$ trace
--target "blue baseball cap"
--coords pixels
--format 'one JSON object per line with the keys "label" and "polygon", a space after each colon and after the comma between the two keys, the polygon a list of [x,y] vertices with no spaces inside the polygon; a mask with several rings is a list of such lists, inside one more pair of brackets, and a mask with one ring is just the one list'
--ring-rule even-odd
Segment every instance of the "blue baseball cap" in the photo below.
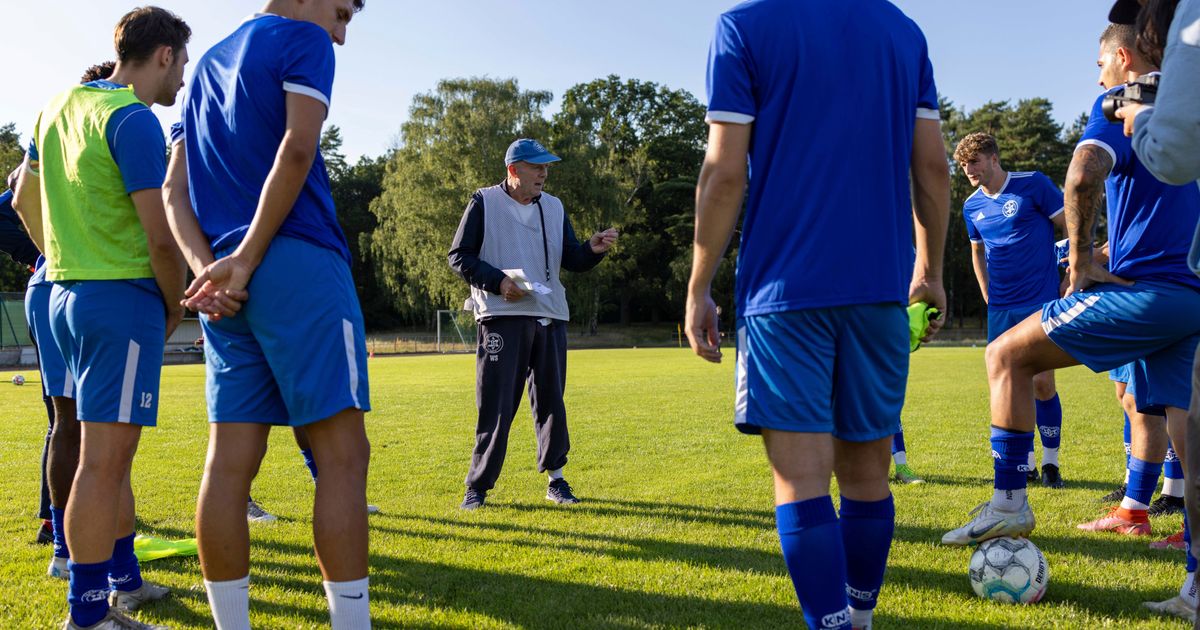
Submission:
{"label": "blue baseball cap", "polygon": [[506,166],[522,161],[534,164],[544,164],[561,161],[559,157],[552,154],[541,144],[535,140],[522,138],[515,141],[508,147],[505,158]]}

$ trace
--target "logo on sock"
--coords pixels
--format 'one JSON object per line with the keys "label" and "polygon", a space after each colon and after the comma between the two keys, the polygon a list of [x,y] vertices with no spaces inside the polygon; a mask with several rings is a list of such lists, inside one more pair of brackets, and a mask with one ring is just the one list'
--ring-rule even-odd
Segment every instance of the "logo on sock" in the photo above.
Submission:
{"label": "logo on sock", "polygon": [[86,592],[80,597],[81,601],[85,603],[97,603],[106,600],[110,592],[106,589],[94,589]]}
{"label": "logo on sock", "polygon": [[848,609],[836,613],[825,615],[821,620],[821,628],[839,628],[850,623],[850,613]]}
{"label": "logo on sock", "polygon": [[124,584],[132,581],[132,576],[128,574],[120,577],[112,577],[110,576],[109,580],[110,584],[114,586]]}
{"label": "logo on sock", "polygon": [[874,590],[866,591],[853,588],[854,587],[847,586],[846,591],[847,595],[851,598],[863,601],[875,601],[878,596],[878,589]]}
{"label": "logo on sock", "polygon": [[992,450],[992,457],[995,459],[1002,459],[1001,455],[995,450]]}
{"label": "logo on sock", "polygon": [[1043,426],[1038,428],[1042,436],[1048,438],[1054,438],[1060,436],[1060,427]]}
{"label": "logo on sock", "polygon": [[1035,471],[1037,467],[1027,464],[1022,464],[1017,466],[1018,472],[1022,472],[1026,473]]}
{"label": "logo on sock", "polygon": [[363,599],[366,593],[359,593],[357,596],[346,595],[344,594],[339,596],[347,599],[358,600]]}

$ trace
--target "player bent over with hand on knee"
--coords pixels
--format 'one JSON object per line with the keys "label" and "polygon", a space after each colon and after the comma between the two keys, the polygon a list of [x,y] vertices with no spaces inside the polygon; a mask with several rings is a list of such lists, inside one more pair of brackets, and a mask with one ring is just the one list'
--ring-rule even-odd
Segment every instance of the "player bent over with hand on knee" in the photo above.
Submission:
{"label": "player bent over with hand on knee", "polygon": [[[334,73],[334,44],[344,44],[347,26],[364,0],[273,0],[211,49],[198,62],[186,99],[166,189],[174,233],[198,278],[188,290],[188,307],[203,312],[211,440],[196,515],[200,561],[216,626],[220,630],[249,629],[249,534],[245,511],[250,484],[258,469],[272,426],[304,426],[318,468],[313,519],[314,540],[334,630],[369,628],[367,504],[365,497],[369,450],[363,419],[369,405],[363,320],[350,272],[350,253],[335,214],[326,169],[317,146],[330,103]],[[234,76],[238,91],[226,92]],[[230,312],[241,299],[244,303],[236,314]]]}

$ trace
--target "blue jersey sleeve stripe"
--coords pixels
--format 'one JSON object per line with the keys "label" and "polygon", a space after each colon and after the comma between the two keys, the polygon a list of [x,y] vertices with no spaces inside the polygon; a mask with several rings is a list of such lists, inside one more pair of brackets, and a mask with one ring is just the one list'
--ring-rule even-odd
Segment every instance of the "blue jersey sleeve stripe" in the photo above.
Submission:
{"label": "blue jersey sleeve stripe", "polygon": [[918,119],[935,120],[940,120],[940,112],[936,109],[918,107],[916,111],[916,116]]}
{"label": "blue jersey sleeve stripe", "polygon": [[125,115],[118,124],[114,132],[113,132],[111,145],[114,146],[120,143],[118,139],[122,128],[128,120],[138,113],[144,112],[152,115],[149,108],[131,108]]}
{"label": "blue jersey sleeve stripe", "polygon": [[743,113],[724,111],[708,111],[705,120],[709,123],[716,122],[742,124],[750,124],[755,120],[755,116]]}
{"label": "blue jersey sleeve stripe", "polygon": [[315,99],[324,104],[327,109],[330,108],[330,102],[326,95],[316,89],[295,83],[289,82],[284,82],[283,87],[284,91],[290,92],[307,96]]}
{"label": "blue jersey sleeve stripe", "polygon": [[1052,219],[1058,216],[1064,212],[1065,210],[1065,206],[1064,206],[1055,211],[1049,215],[1049,218]]}
{"label": "blue jersey sleeve stripe", "polygon": [[1114,165],[1117,163],[1117,155],[1112,146],[1102,140],[1096,139],[1085,139],[1077,145],[1076,149],[1086,146],[1098,146],[1107,152],[1113,161]]}

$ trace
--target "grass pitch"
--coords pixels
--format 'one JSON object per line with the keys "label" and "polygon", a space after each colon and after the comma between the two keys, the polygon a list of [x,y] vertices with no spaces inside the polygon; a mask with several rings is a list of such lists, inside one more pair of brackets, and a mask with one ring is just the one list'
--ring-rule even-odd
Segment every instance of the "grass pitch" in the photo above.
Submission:
{"label": "grass pitch", "polygon": [[[534,441],[526,403],[514,426],[506,469],[486,508],[471,514],[458,510],[474,432],[474,357],[428,356],[371,359],[372,412],[367,419],[373,449],[368,499],[383,509],[371,519],[372,614],[377,628],[801,628],[803,622],[779,552],[773,521],[770,474],[759,439],[741,436],[732,427],[732,361],[712,367],[684,350],[576,350],[570,353],[567,404],[574,447],[566,475],[585,503],[566,509],[544,501],[546,480],[533,469]],[[1174,596],[1183,576],[1183,553],[1147,549],[1148,539],[1084,534],[1074,524],[1095,518],[1104,506],[1097,501],[1122,476],[1121,416],[1107,378],[1078,367],[1058,373],[1065,418],[1061,458],[1068,489],[1030,491],[1039,520],[1033,539],[1050,560],[1050,586],[1044,602],[1024,607],[989,603],[974,597],[965,574],[970,551],[938,545],[942,532],[965,522],[967,511],[991,495],[983,350],[928,348],[914,354],[904,420],[911,463],[930,483],[896,488],[897,530],[875,628],[1183,628],[1184,622],[1155,616],[1140,603]],[[8,386],[12,371],[0,375],[0,590],[0,628],[55,628],[65,616],[65,583],[44,576],[50,550],[33,544],[40,449],[46,424],[35,371],[26,370],[27,387]],[[327,612],[311,545],[311,483],[289,432],[276,431],[252,494],[281,521],[252,527],[252,622],[256,628],[327,628]],[[165,367],[158,428],[144,432],[133,474],[142,533],[171,538],[190,537],[206,441],[202,366]],[[147,562],[143,575],[172,588],[172,596],[139,612],[140,619],[179,628],[210,628],[211,622],[196,559]],[[1156,537],[1178,531],[1180,516],[1154,521]]]}

